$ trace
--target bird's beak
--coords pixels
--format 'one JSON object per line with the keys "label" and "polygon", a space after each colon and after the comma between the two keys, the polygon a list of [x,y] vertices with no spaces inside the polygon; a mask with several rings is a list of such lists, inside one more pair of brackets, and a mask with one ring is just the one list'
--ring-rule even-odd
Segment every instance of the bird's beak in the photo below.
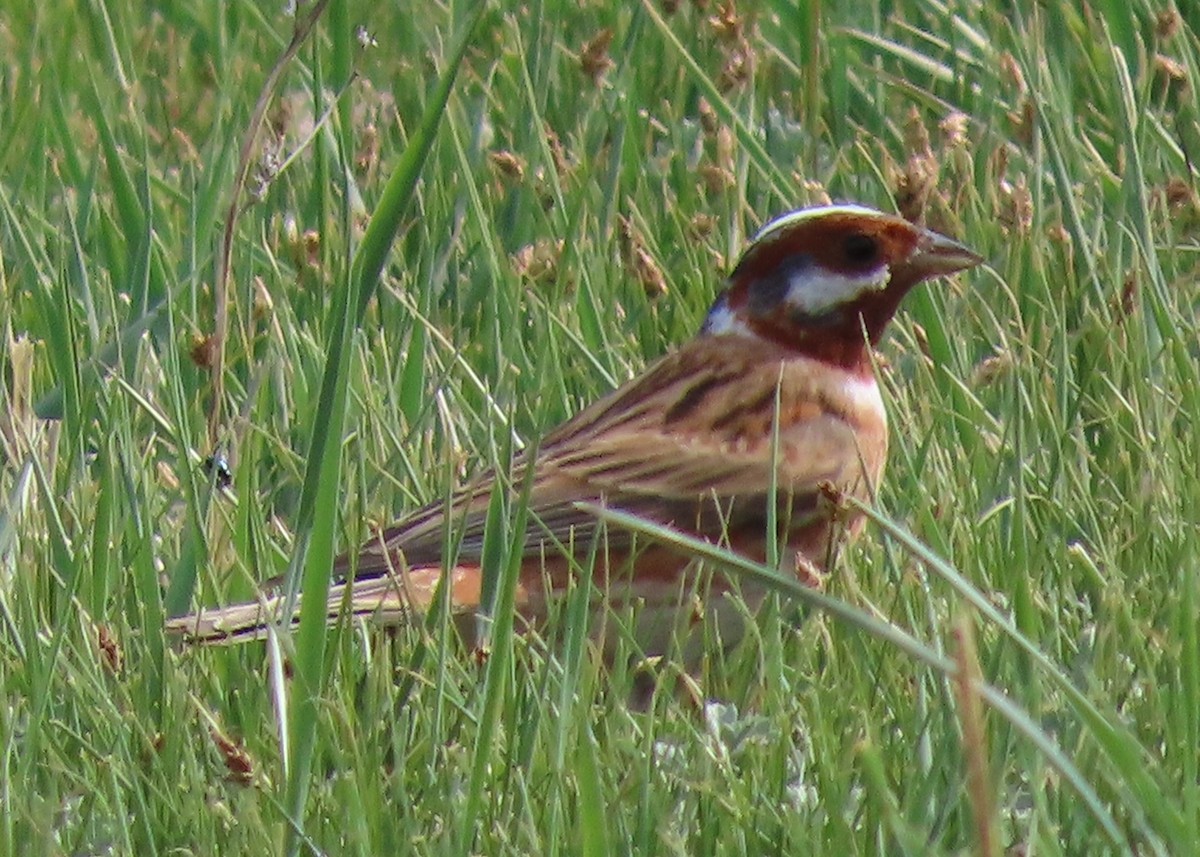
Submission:
{"label": "bird's beak", "polygon": [[950,274],[976,266],[984,261],[983,257],[958,242],[930,230],[923,230],[915,249],[904,265],[912,281],[917,281]]}

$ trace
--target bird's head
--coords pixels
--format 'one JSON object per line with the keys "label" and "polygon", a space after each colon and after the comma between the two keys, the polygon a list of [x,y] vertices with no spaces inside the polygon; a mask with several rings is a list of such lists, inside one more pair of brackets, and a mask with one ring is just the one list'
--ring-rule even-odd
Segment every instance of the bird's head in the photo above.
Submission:
{"label": "bird's head", "polygon": [[983,259],[955,241],[896,216],[856,205],[831,205],[794,211],[769,222],[757,235],[729,277],[728,287],[710,309],[702,333],[747,335],[769,340],[795,351],[853,369],[868,368],[867,343],[877,342],[904,296],[919,282],[975,266]]}

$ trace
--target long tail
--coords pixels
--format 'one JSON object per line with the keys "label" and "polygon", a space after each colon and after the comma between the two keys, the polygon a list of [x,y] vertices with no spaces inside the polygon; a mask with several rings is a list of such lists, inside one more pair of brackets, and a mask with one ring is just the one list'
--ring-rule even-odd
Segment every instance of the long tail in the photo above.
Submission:
{"label": "long tail", "polygon": [[[331,624],[346,618],[363,618],[382,625],[400,625],[425,612],[430,606],[443,573],[441,568],[426,567],[337,584],[331,587],[327,603],[327,619]],[[229,645],[265,638],[269,627],[298,623],[298,611],[287,617],[283,616],[284,600],[281,596],[265,596],[259,600],[203,610],[167,620],[166,630],[191,643],[205,645]],[[449,582],[452,613],[473,612],[479,607],[482,575],[477,565],[453,568]]]}

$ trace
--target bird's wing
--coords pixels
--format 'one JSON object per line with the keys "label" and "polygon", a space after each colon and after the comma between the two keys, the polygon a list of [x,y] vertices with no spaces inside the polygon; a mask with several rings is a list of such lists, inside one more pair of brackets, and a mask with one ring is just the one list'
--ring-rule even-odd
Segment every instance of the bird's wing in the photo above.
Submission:
{"label": "bird's wing", "polygon": [[[779,491],[788,495],[793,513],[812,511],[821,482],[845,483],[860,464],[853,422],[828,403],[807,361],[795,361],[768,344],[722,337],[701,337],[660,361],[640,376],[589,407],[546,437],[533,458],[526,550],[535,555],[546,544],[587,544],[597,528],[596,518],[579,507],[579,503],[602,504],[695,532],[730,523],[734,498],[742,514],[763,517],[775,465],[771,455],[772,433],[778,404],[780,463],[774,476]],[[400,554],[408,567],[441,564],[447,532],[459,537],[457,562],[474,564],[480,560],[489,498],[496,476],[489,472],[444,503],[433,503],[373,539],[355,557],[344,557],[339,572],[354,566],[358,578],[396,568]],[[530,461],[519,458],[511,472],[511,496],[518,496]],[[620,548],[630,537],[607,531],[608,548]]]}
{"label": "bird's wing", "polygon": [[[602,504],[705,536],[743,524],[763,525],[773,478],[793,517],[813,512],[823,481],[844,487],[878,476],[883,449],[866,456],[859,446],[863,426],[881,443],[886,443],[881,411],[863,423],[849,399],[837,395],[818,365],[761,342],[702,336],[653,366],[647,372],[581,412],[545,438],[534,454],[515,461],[509,478],[510,495],[517,497],[532,466],[526,551],[532,557],[558,544],[587,545],[599,524],[580,504]],[[330,591],[330,616],[339,615],[345,598],[352,614],[395,620],[430,602],[446,563],[451,565],[452,603],[465,610],[478,603],[485,522],[496,475],[487,472],[445,502],[433,503],[378,535],[357,552],[339,558],[334,571],[343,578]],[[277,621],[281,599],[266,597],[256,602],[205,611],[169,621],[168,628],[200,643],[234,642],[263,635],[268,622]],[[609,551],[627,546],[632,537],[609,528],[604,536]],[[444,563],[446,532],[460,539],[453,562]],[[779,456],[771,455],[777,439]]]}

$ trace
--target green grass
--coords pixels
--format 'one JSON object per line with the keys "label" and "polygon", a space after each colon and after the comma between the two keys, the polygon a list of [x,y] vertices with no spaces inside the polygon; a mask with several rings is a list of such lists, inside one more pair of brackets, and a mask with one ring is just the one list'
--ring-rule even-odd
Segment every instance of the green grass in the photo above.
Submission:
{"label": "green grass", "polygon": [[[981,3],[741,4],[734,23],[688,3],[488,5],[441,104],[473,5],[330,3],[277,77],[239,194],[241,154],[267,81],[294,34],[278,3],[172,4],[153,12],[131,1],[4,5],[0,37],[0,371],[0,854],[465,853],[988,853],[990,841],[1031,854],[1189,853],[1200,839],[1200,328],[1200,202],[1191,165],[1200,150],[1195,94],[1200,18],[1189,5],[1171,27],[1150,3]],[[308,620],[280,648],[180,651],[160,630],[168,612],[247,597],[257,581],[280,574],[318,594],[330,555],[523,446],[693,333],[745,240],[768,217],[825,196],[893,209],[898,203],[987,256],[989,266],[913,294],[880,352],[893,426],[889,476],[864,537],[846,551],[823,594],[778,581],[780,606],[760,619],[753,643],[710,661],[700,688],[714,703],[698,711],[683,694],[659,693],[648,712],[629,710],[629,671],[607,668],[585,642],[576,596],[541,640],[498,625],[486,664],[465,653],[440,617],[390,636]],[[219,417],[210,374],[192,356],[217,323],[222,241],[233,205]],[[202,462],[218,445],[231,453],[232,488],[215,492]],[[610,65],[588,75],[579,57],[607,27]],[[523,514],[517,490],[497,500],[498,523]],[[421,117],[437,121],[422,163]],[[363,49],[352,32],[360,22],[379,43]],[[515,547],[504,537],[495,543],[500,568]]]}

